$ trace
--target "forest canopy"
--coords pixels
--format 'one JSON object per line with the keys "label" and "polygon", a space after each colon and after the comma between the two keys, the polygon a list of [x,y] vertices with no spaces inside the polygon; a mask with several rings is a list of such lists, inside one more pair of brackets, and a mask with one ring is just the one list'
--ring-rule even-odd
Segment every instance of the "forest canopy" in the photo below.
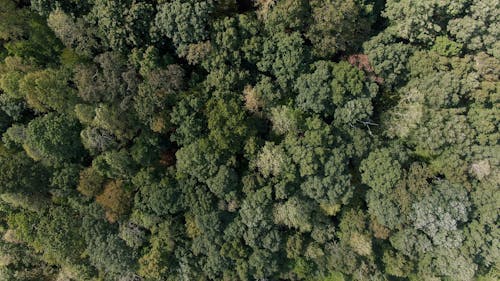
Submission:
{"label": "forest canopy", "polygon": [[11,0],[0,0],[0,280],[11,281],[203,281],[298,280],[323,281],[500,281],[500,132],[500,0]]}

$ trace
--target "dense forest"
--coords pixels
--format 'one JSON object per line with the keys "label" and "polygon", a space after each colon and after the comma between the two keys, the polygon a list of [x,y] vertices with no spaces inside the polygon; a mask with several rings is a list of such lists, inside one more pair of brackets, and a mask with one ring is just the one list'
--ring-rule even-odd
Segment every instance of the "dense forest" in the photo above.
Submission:
{"label": "dense forest", "polygon": [[500,133],[500,0],[45,0],[0,0],[0,281],[40,281],[202,281],[299,280],[322,281],[500,281]]}

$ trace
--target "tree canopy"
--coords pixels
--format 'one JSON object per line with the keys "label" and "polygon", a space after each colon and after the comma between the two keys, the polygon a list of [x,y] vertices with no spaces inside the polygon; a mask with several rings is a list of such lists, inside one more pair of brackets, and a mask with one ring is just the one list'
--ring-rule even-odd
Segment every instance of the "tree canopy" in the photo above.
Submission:
{"label": "tree canopy", "polygon": [[17,281],[186,281],[249,281],[253,280],[312,281],[500,281],[499,175],[500,63],[500,0],[491,0],[117,0],[0,0],[0,280]]}

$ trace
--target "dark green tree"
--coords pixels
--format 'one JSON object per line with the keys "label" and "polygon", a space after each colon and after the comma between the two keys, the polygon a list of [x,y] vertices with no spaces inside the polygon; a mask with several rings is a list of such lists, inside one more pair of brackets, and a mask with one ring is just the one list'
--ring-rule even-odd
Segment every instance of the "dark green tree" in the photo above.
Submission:
{"label": "dark green tree", "polygon": [[79,131],[81,129],[80,125],[76,120],[66,116],[53,113],[34,119],[27,125],[26,132],[26,138],[24,147],[28,155],[35,160],[42,160],[54,165],[67,161],[79,161],[84,154],[83,147],[80,140]]}

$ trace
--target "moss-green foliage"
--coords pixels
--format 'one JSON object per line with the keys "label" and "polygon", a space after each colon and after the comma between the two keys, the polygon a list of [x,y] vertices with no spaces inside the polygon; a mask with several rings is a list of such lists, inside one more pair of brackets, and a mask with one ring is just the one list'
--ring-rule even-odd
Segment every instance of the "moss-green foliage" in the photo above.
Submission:
{"label": "moss-green foliage", "polygon": [[77,160],[84,155],[83,148],[81,144],[79,136],[80,124],[75,120],[70,117],[53,113],[50,113],[32,120],[26,127],[26,139],[23,145],[27,154],[36,161],[46,161],[54,165],[69,160]]}
{"label": "moss-green foliage", "polygon": [[257,0],[253,1],[217,0],[55,0],[0,0],[0,280],[137,281],[217,280],[228,281],[272,280],[353,281],[377,280],[488,281],[499,280],[499,121],[500,82],[498,0]]}

